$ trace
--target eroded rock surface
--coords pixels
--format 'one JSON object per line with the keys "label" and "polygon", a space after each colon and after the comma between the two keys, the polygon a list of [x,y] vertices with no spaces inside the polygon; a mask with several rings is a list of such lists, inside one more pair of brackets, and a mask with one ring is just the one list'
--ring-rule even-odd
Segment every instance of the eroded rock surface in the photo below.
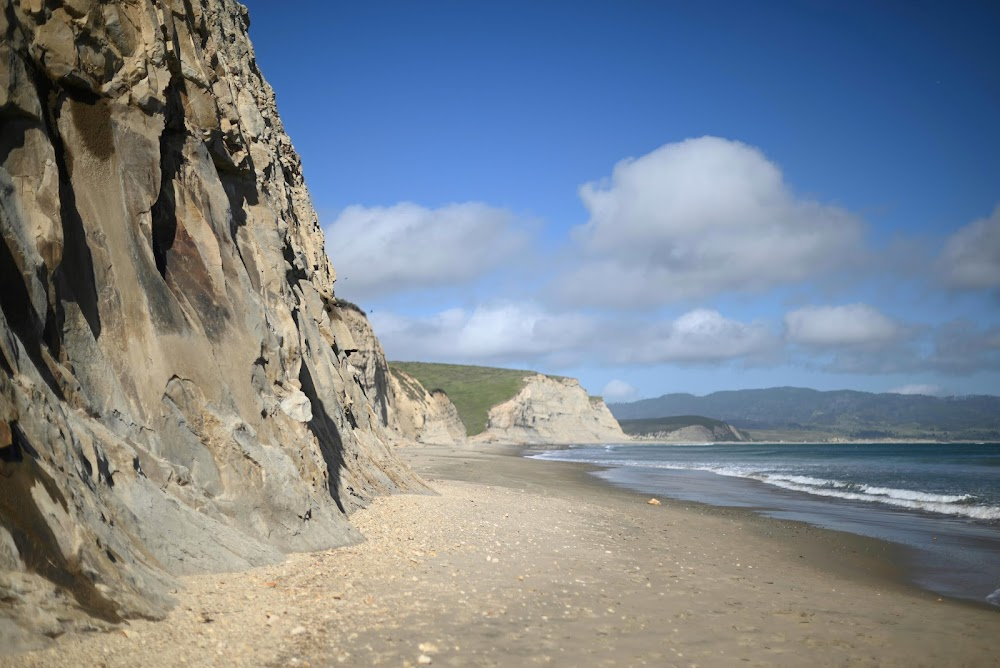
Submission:
{"label": "eroded rock surface", "polygon": [[462,423],[457,410],[443,391],[428,391],[416,379],[397,368],[388,366],[381,344],[376,337],[364,312],[357,305],[339,301],[340,305],[334,327],[347,328],[340,338],[353,341],[348,352],[354,375],[374,410],[374,419],[396,437],[399,444],[414,442],[448,445],[461,445],[467,442],[465,427]]}
{"label": "eroded rock surface", "polygon": [[360,538],[345,516],[377,494],[422,486],[393,454],[383,407],[360,379],[333,289],[334,277],[296,155],[278,117],[272,91],[260,75],[247,34],[248,11],[232,0],[0,0],[0,545],[0,649],[17,649],[74,628],[106,626],[129,616],[161,617],[176,574],[234,569],[281,560],[284,553],[347,544]]}
{"label": "eroded rock surface", "polygon": [[457,409],[445,392],[439,389],[429,391],[413,377],[398,368],[390,367],[391,383],[393,389],[398,420],[398,428],[405,442],[410,440],[428,444],[449,445],[464,445],[468,443],[466,428],[462,422]]}
{"label": "eroded rock surface", "polygon": [[589,396],[575,378],[555,378],[539,374],[527,379],[523,388],[513,398],[490,408],[486,431],[474,437],[475,441],[536,444],[623,442],[630,440],[610,412],[602,399]]}
{"label": "eroded rock surface", "polygon": [[641,440],[664,442],[697,443],[732,442],[748,442],[752,440],[748,435],[729,424],[722,424],[711,427],[700,425],[690,425],[676,429],[653,432],[632,437]]}

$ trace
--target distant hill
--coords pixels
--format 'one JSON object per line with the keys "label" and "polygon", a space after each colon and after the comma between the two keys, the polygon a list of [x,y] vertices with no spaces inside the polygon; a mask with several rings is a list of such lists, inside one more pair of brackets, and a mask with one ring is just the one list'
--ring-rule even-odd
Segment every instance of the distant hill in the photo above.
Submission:
{"label": "distant hill", "polygon": [[988,395],[943,398],[920,395],[881,394],[853,391],[820,391],[804,388],[780,387],[767,389],[716,392],[702,397],[684,393],[664,395],[658,398],[608,405],[612,413],[620,421],[687,415],[702,415],[726,422],[742,430],[749,430],[753,439],[800,440],[823,440],[835,438],[922,438],[942,440],[1000,440],[1000,397]]}

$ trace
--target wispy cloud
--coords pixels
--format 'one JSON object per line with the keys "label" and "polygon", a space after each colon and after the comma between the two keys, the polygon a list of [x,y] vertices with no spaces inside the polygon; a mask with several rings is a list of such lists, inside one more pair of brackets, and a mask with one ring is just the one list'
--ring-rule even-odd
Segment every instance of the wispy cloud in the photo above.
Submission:
{"label": "wispy cloud", "polygon": [[647,155],[618,162],[607,180],[583,184],[579,191],[591,219],[573,232],[581,258],[578,266],[557,281],[557,292],[570,301],[615,307],[636,308],[719,294],[761,291],[780,285],[802,282],[849,263],[862,251],[864,227],[860,219],[842,208],[796,196],[785,183],[780,169],[755,147],[711,136],[661,146]]}
{"label": "wispy cloud", "polygon": [[[372,322],[389,358],[491,365],[524,365],[552,370],[580,365],[623,368],[667,364],[708,368],[734,363],[749,367],[801,366],[838,374],[878,375],[908,373],[931,373],[959,376],[1000,369],[1000,329],[957,320],[934,327],[898,323],[867,304],[805,308],[787,313],[783,332],[778,323],[759,320],[744,322],[708,308],[694,309],[672,319],[622,319],[574,311],[551,312],[537,302],[521,303],[504,301],[467,309],[450,309],[426,316],[405,316],[383,310],[371,315]],[[620,379],[605,386],[602,394],[620,401],[629,397],[629,382]]]}
{"label": "wispy cloud", "polygon": [[507,210],[476,202],[458,203],[432,209],[408,202],[386,207],[351,206],[343,210],[334,222],[325,229],[327,251],[338,273],[338,293],[360,300],[413,290],[473,281],[501,267],[529,246],[532,224]]}
{"label": "wispy cloud", "polygon": [[961,228],[949,238],[939,259],[939,269],[946,285],[951,288],[972,290],[1000,288],[1000,205],[997,206],[989,217],[977,220]]}
{"label": "wispy cloud", "polygon": [[612,359],[618,363],[642,364],[667,362],[682,363],[717,363],[742,358],[747,359],[763,355],[774,349],[779,342],[767,326],[760,322],[746,323],[724,317],[720,312],[710,309],[694,309],[671,321],[660,322],[638,329],[612,352]]}
{"label": "wispy cloud", "polygon": [[860,303],[834,306],[809,306],[789,312],[785,315],[786,337],[791,342],[811,346],[827,348],[849,346],[861,346],[884,345],[894,342],[902,335],[903,329],[899,324],[870,305]]}
{"label": "wispy cloud", "polygon": [[1000,369],[1000,326],[988,326],[984,327],[965,319],[960,319],[948,323],[938,328],[933,337],[934,349],[928,361],[932,368],[950,374],[968,374],[980,371]]}
{"label": "wispy cloud", "polygon": [[427,317],[407,317],[385,312],[374,313],[372,321],[389,356],[396,359],[419,359],[473,363],[490,363],[515,361],[566,364],[584,362],[597,365],[642,365],[664,362],[711,365],[740,359],[752,360],[774,351],[781,342],[766,324],[738,322],[710,309],[695,309],[672,320],[660,320],[652,324],[584,314],[580,312],[549,312],[539,305],[505,302],[479,307],[473,310],[451,309]]}
{"label": "wispy cloud", "polygon": [[480,306],[471,310],[451,309],[424,317],[410,317],[384,312],[372,315],[372,323],[390,357],[396,359],[490,364],[545,360],[566,363],[580,355],[598,340],[593,320],[581,314],[552,314],[533,304],[502,302]]}

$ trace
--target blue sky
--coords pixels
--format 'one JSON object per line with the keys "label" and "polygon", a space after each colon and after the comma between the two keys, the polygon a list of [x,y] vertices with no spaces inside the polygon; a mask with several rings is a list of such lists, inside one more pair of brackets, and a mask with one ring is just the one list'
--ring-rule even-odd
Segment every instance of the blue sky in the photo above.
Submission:
{"label": "blue sky", "polygon": [[509,366],[578,377],[588,390],[612,400],[779,385],[945,394],[1000,393],[1000,67],[1000,7],[990,2],[518,2],[268,2],[247,1],[258,64],[276,92],[279,112],[299,154],[338,277],[336,293],[366,309],[389,358]]}

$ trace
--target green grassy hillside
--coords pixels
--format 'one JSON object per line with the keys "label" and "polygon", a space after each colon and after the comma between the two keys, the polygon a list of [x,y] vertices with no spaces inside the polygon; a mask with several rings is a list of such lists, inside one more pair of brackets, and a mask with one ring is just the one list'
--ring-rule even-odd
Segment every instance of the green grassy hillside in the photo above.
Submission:
{"label": "green grassy hillside", "polygon": [[395,367],[415,378],[429,391],[444,390],[456,408],[469,436],[481,433],[485,428],[489,410],[493,406],[508,400],[515,396],[524,386],[524,378],[535,375],[535,371],[460,365],[414,362],[389,362],[391,368]]}

